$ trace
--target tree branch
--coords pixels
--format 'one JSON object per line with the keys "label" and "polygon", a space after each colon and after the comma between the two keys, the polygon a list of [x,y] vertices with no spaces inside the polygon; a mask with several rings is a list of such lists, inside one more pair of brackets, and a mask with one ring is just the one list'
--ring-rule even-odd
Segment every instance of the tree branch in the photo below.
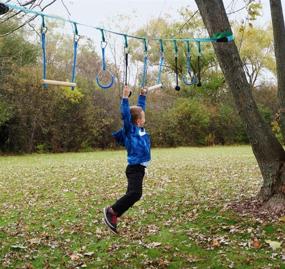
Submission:
{"label": "tree branch", "polygon": [[[23,27],[28,24],[36,18],[39,16],[37,15],[32,16],[30,19],[27,20],[19,26],[9,32],[2,35],[0,35],[0,37],[4,37],[9,35],[15,32]],[[41,7],[41,11],[43,11],[48,7],[55,3],[58,0],[52,0],[52,1],[42,8]],[[41,0],[39,4],[35,5],[34,7],[38,6],[44,1],[42,0]],[[35,1],[33,0],[28,2],[32,2],[32,6],[33,5]],[[20,13],[22,11],[18,12],[17,13],[16,15]]]}

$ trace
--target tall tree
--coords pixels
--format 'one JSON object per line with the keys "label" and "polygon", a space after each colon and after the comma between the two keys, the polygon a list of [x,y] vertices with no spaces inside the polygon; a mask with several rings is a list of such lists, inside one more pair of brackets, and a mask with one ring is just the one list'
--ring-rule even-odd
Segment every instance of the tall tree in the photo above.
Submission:
{"label": "tall tree", "polygon": [[[242,62],[235,42],[224,43],[214,42],[213,46],[227,83],[232,93],[239,114],[245,125],[246,131],[263,177],[263,183],[258,196],[264,203],[264,207],[277,212],[284,209],[285,203],[285,153],[281,145],[272,132],[269,126],[265,122],[258,111],[257,106],[252,94],[252,89],[247,81]],[[199,9],[202,18],[210,36],[216,33],[221,32],[231,31],[231,27],[222,0],[195,0]]]}
{"label": "tall tree", "polygon": [[274,38],[274,46],[276,61],[277,76],[278,86],[278,96],[280,116],[280,125],[283,138],[283,142],[285,142],[285,75],[284,77],[285,69],[285,30],[283,13],[282,8],[281,0],[270,0],[270,4],[272,21],[273,32]]}

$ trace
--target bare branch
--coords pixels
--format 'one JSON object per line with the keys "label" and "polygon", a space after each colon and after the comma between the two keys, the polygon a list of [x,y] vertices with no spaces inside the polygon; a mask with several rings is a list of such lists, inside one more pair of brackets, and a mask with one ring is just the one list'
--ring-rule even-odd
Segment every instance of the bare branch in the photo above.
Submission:
{"label": "bare branch", "polygon": [[71,15],[71,14],[69,10],[63,0],[61,0],[62,5],[63,5],[67,12],[70,17]]}
{"label": "bare branch", "polygon": [[[11,31],[2,35],[0,35],[0,37],[4,37],[9,35],[15,32],[23,27],[28,24],[36,18],[39,16],[37,15],[32,16],[31,18],[27,20],[19,26],[14,29]],[[52,0],[52,1],[42,8],[41,7],[41,11],[43,11],[48,7],[55,3],[58,0]],[[39,2],[41,3],[40,4],[44,1],[43,0]]]}

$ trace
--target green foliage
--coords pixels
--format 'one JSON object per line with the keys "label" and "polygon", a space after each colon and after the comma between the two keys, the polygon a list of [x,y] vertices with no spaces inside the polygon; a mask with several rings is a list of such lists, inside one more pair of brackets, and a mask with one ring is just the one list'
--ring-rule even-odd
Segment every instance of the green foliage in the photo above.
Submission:
{"label": "green foliage", "polygon": [[204,105],[200,103],[196,100],[186,99],[178,99],[173,108],[169,110],[168,114],[169,124],[169,130],[172,134],[174,136],[175,140],[178,145],[193,145],[198,144],[202,145],[205,144],[205,140],[206,132],[209,121],[209,113]]}
{"label": "green foliage", "polygon": [[73,104],[78,104],[83,100],[84,96],[84,95],[78,87],[72,90],[71,89],[70,87],[62,87],[64,96],[68,102],[72,103]]}
{"label": "green foliage", "polygon": [[258,109],[260,113],[266,122],[270,125],[273,119],[272,117],[273,115],[272,110],[271,112],[270,108],[267,107],[261,104],[258,107]]}
{"label": "green foliage", "polygon": [[248,14],[249,16],[249,20],[252,21],[256,20],[258,16],[261,16],[262,15],[261,11],[262,13],[262,4],[260,2],[250,1],[249,0],[249,5],[247,7]]}
{"label": "green foliage", "polygon": [[0,100],[0,127],[11,118],[13,114],[12,115],[12,110],[10,106],[3,100]]}
{"label": "green foliage", "polygon": [[228,104],[221,103],[218,107],[213,109],[211,115],[211,125],[210,129],[213,136],[213,144],[225,144],[240,143],[244,143],[248,142],[245,131],[242,124],[241,120],[232,106]]}
{"label": "green foliage", "polygon": [[273,132],[277,138],[280,143],[282,144],[283,142],[283,135],[282,135],[280,126],[278,122],[279,121],[273,120],[271,123],[271,127]]}
{"label": "green foliage", "polygon": [[256,83],[258,77],[261,81],[265,79],[262,76],[262,72],[266,71],[266,72],[270,71],[275,74],[275,63],[273,46],[272,31],[272,27],[268,26],[265,28],[257,27],[253,27],[241,28],[238,24],[234,29],[236,43],[241,45],[240,53],[241,57],[244,64],[245,70],[250,83],[253,87]]}

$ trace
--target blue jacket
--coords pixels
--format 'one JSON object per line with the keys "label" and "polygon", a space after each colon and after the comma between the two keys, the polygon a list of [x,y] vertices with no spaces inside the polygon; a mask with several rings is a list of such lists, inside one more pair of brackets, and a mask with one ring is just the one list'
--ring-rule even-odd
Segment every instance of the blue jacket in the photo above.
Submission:
{"label": "blue jacket", "polygon": [[[123,122],[123,128],[116,132],[112,134],[116,140],[118,144],[124,146],[127,150],[127,159],[129,164],[132,165],[139,164],[150,161],[151,157],[150,152],[150,137],[148,133],[146,133],[145,129],[141,128],[136,125],[132,123],[131,118],[130,108],[128,99],[123,98],[121,104],[121,110]],[[143,111],[145,111],[146,96],[140,95],[139,96],[137,105],[142,107]]]}

